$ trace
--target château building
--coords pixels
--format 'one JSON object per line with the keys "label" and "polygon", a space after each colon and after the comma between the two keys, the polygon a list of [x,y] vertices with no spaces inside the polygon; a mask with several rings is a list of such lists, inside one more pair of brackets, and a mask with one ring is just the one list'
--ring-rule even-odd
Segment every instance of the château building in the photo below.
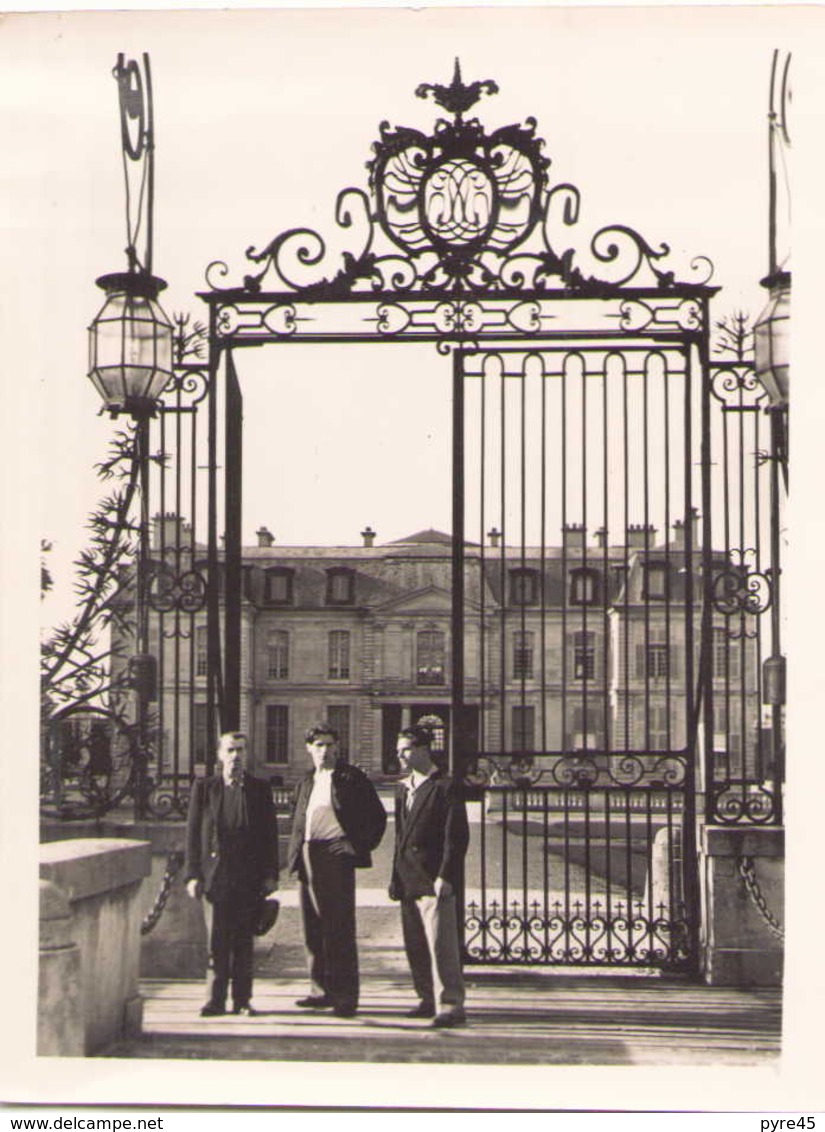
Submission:
{"label": "ch\u00e2teau building", "polygon": [[[490,753],[673,751],[687,746],[688,637],[692,630],[697,667],[702,609],[698,526],[694,517],[692,572],[686,568],[685,525],[677,521],[667,542],[650,525],[631,526],[622,545],[607,545],[603,531],[589,541],[581,525],[567,525],[558,546],[541,548],[503,545],[498,532],[490,531],[487,544],[465,546],[464,740],[468,751]],[[266,527],[259,528],[256,546],[244,547],[241,655],[241,727],[247,734],[256,772],[289,786],[307,767],[303,731],[316,720],[326,719],[341,733],[343,754],[377,778],[397,772],[394,751],[399,728],[428,723],[440,748],[450,745],[451,715],[451,537],[430,529],[382,545],[369,527],[361,533],[361,545],[344,547],[279,546]],[[170,632],[171,614],[152,613],[149,645],[159,660],[158,722],[164,768],[186,774],[206,762],[207,634],[204,609]],[[713,612],[714,758],[727,776],[739,777],[757,746],[760,712],[754,642],[731,633],[724,615]],[[172,514],[154,520],[153,555],[186,544],[186,524]],[[191,547],[197,566],[202,550]]]}

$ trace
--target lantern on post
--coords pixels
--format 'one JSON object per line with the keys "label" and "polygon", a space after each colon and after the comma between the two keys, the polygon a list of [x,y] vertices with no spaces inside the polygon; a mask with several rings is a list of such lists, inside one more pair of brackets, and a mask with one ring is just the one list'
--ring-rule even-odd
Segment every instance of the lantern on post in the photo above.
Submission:
{"label": "lantern on post", "polygon": [[114,415],[124,411],[136,418],[155,414],[156,401],[173,374],[173,327],[158,301],[157,295],[166,285],[163,280],[140,271],[102,275],[96,282],[106,292],[106,301],[89,328],[89,377],[102,398],[104,408]]}
{"label": "lantern on post", "polygon": [[[122,150],[126,182],[127,270],[99,276],[96,283],[106,293],[103,306],[89,327],[89,377],[102,399],[104,409],[112,414],[127,413],[135,422],[135,460],[139,476],[140,498],[140,522],[135,574],[135,610],[136,654],[129,660],[128,681],[135,694],[137,734],[137,747],[133,754],[135,818],[144,818],[148,807],[149,703],[157,698],[157,661],[149,652],[148,591],[151,568],[149,545],[149,444],[150,418],[156,415],[158,399],[174,373],[174,329],[157,298],[167,283],[152,273],[154,177],[153,114],[149,57],[144,53],[142,71],[135,60],[126,61],[119,53],[113,73],[118,85]],[[135,246],[142,225],[145,238],[144,256],[140,258]],[[130,178],[137,178],[140,190],[132,193]],[[131,215],[130,201],[138,200],[136,216]]]}
{"label": "lantern on post", "polygon": [[[173,327],[157,299],[167,283],[152,274],[154,175],[154,142],[151,79],[148,54],[143,56],[143,72],[134,59],[127,62],[121,52],[113,72],[118,84],[122,147],[127,194],[127,245],[128,271],[105,274],[96,281],[106,295],[105,302],[89,328],[89,377],[103,400],[104,408],[115,416],[124,411],[138,420],[154,414],[157,399],[173,373]],[[145,231],[145,251],[141,262],[135,244],[142,223]],[[140,191],[133,195],[130,186],[130,175],[138,179]],[[129,204],[133,198],[138,200],[137,216],[131,216]]]}

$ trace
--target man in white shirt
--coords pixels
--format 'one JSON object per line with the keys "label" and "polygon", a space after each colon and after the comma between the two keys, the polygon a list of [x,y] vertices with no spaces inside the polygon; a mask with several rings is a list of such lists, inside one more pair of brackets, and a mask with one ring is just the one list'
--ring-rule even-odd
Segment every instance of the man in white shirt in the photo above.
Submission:
{"label": "man in white shirt", "polygon": [[288,856],[289,870],[299,878],[302,913],[311,987],[309,995],[297,1001],[299,1007],[316,1010],[330,1007],[337,1016],[350,1017],[358,1011],[359,979],[356,937],[355,900],[355,869],[372,866],[371,853],[379,844],[386,825],[386,812],[371,782],[361,770],[338,759],[338,733],[329,725],[321,722],[308,730],[304,738],[313,768],[296,787],[293,826]]}

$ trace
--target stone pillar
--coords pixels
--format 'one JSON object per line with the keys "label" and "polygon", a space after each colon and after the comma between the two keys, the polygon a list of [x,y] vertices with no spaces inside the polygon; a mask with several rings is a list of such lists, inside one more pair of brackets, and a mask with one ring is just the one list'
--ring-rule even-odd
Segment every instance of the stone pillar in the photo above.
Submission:
{"label": "stone pillar", "polygon": [[776,827],[703,826],[700,840],[700,869],[703,903],[702,967],[705,980],[709,985],[736,986],[780,986],[782,981],[783,942],[772,932],[748,891],[741,872],[743,857],[753,860],[755,876],[769,912],[782,924],[784,915],[784,829]]}
{"label": "stone pillar", "polygon": [[66,896],[54,883],[41,879],[39,899],[39,965],[37,1033],[37,1055],[42,1056],[84,1056],[84,1030],[81,993],[80,952],[74,933],[73,916]]}
{"label": "stone pillar", "polygon": [[73,917],[74,935],[79,949],[80,993],[84,1035],[84,1052],[88,1055],[127,1035],[141,1031],[142,1003],[138,987],[141,915],[139,893],[143,879],[150,873],[151,849],[148,843],[124,839],[102,838],[53,841],[40,847],[40,877],[58,886],[66,895]]}

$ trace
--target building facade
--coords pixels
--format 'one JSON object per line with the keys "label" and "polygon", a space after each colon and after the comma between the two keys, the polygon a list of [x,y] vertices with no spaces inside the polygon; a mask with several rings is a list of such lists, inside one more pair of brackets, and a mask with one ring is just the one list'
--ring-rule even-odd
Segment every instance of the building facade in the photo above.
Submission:
{"label": "building facade", "polygon": [[[467,545],[465,569],[465,708],[462,721],[464,747],[471,753],[533,755],[575,751],[585,756],[681,751],[687,744],[688,638],[694,639],[693,670],[698,671],[701,616],[700,553],[695,541],[686,556],[684,527],[677,522],[667,542],[651,526],[631,526],[622,545],[608,545],[601,531],[589,541],[583,528],[571,523],[555,547],[506,546],[494,530],[485,546]],[[399,728],[425,722],[433,731],[437,748],[448,749],[454,721],[451,717],[451,537],[430,529],[382,546],[368,527],[358,547],[279,547],[266,527],[258,530],[256,546],[243,549],[241,727],[247,734],[256,772],[288,787],[306,768],[305,728],[324,718],[340,731],[344,755],[377,778],[396,774],[395,743]],[[191,614],[184,630],[170,631],[170,614],[152,613],[149,644],[159,659],[158,724],[163,771],[185,777],[206,764],[207,635],[204,609]],[[758,754],[760,713],[756,648],[746,635],[732,633],[726,617],[714,610],[711,653],[714,695],[714,762],[729,779],[746,775],[748,759]],[[186,547],[185,526],[172,514],[155,519],[153,556],[162,556],[164,546]],[[201,552],[189,542],[196,564]]]}

